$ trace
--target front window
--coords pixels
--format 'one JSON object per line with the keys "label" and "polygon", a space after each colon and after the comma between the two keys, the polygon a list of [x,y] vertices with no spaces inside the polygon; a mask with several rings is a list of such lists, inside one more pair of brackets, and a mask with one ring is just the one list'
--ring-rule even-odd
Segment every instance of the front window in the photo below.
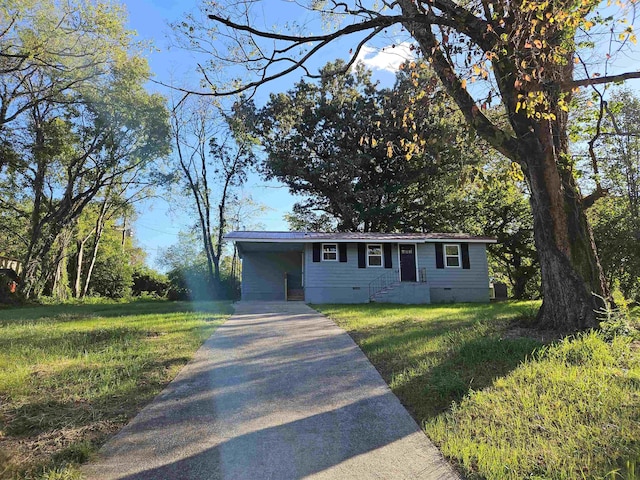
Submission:
{"label": "front window", "polygon": [[322,260],[325,261],[337,261],[337,244],[323,244],[322,249]]}
{"label": "front window", "polygon": [[382,267],[382,244],[368,244],[367,247],[367,265],[373,267]]}
{"label": "front window", "polygon": [[460,250],[460,246],[456,244],[453,244],[444,246],[445,262],[445,267],[458,268],[461,266]]}

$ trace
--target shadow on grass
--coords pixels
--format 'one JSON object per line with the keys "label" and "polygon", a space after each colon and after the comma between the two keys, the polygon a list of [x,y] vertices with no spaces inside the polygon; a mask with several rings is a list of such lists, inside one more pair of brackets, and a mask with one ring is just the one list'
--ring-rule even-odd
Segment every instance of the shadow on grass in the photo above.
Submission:
{"label": "shadow on grass", "polygon": [[441,361],[433,366],[424,374],[413,377],[400,384],[393,390],[419,423],[427,421],[450,408],[453,402],[459,403],[471,390],[480,390],[492,385],[495,380],[508,374],[543,345],[536,340],[525,338],[505,340],[495,336],[465,341],[452,351]]}
{"label": "shadow on grass", "polygon": [[196,312],[222,314],[232,314],[233,308],[230,301],[192,302],[180,301],[146,300],[112,304],[85,304],[77,305],[71,304],[24,306],[0,310],[0,325],[18,323],[30,323],[42,320],[61,322],[84,320],[91,317],[112,317],[153,315],[186,312]]}
{"label": "shadow on grass", "polygon": [[368,305],[353,314],[340,306],[318,307],[329,315],[334,314],[337,322],[349,332],[418,423],[428,421],[449,409],[453,402],[459,402],[472,390],[480,390],[492,385],[495,380],[507,375],[544,344],[530,337],[503,338],[505,331],[513,324],[534,313],[536,308],[528,303],[518,304],[505,303],[482,305],[454,305],[404,306]]}
{"label": "shadow on grass", "polygon": [[[57,430],[89,426],[100,421],[123,421],[129,418],[148,402],[166,386],[167,379],[154,373],[170,370],[175,370],[187,364],[191,357],[180,355],[160,361],[145,361],[141,369],[139,365],[112,367],[110,372],[112,385],[119,385],[110,389],[107,393],[87,399],[78,400],[74,399],[62,400],[45,399],[46,395],[40,395],[38,399],[33,398],[30,402],[20,404],[17,408],[5,410],[5,422],[4,430],[7,435],[15,437],[35,436]],[[86,383],[88,378],[96,377],[96,383],[100,383],[100,374],[105,372],[105,366],[97,365],[92,368],[86,367],[69,367],[46,377],[46,384],[57,388],[61,385],[70,385],[74,383]],[[134,369],[133,374],[140,380],[134,383],[128,382]]]}
{"label": "shadow on grass", "polygon": [[15,335],[5,335],[0,338],[0,350],[10,351],[17,341],[33,350],[38,350],[49,353],[61,354],[68,353],[72,354],[98,352],[114,344],[125,344],[148,336],[148,332],[140,328],[131,328],[119,326],[100,328],[84,331],[60,331],[43,336],[41,332],[28,333],[15,331]]}
{"label": "shadow on grass", "polygon": [[[232,309],[230,303],[218,302],[191,304],[184,302],[135,302],[131,304],[99,305],[67,305],[20,308],[0,311],[0,344],[1,360],[10,365],[14,361],[26,374],[6,377],[9,383],[0,385],[4,397],[0,402],[0,430],[5,432],[2,449],[8,449],[7,470],[0,468],[0,478],[19,478],[44,469],[56,468],[65,462],[81,460],[155,396],[191,357],[201,341]],[[97,317],[125,317],[114,322]],[[204,315],[191,315],[196,310]]]}

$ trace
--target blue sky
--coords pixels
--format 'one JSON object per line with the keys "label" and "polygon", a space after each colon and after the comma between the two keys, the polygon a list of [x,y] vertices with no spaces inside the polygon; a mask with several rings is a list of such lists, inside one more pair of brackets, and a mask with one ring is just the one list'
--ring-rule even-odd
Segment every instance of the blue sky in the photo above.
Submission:
{"label": "blue sky", "polygon": [[[199,78],[193,72],[193,61],[188,54],[170,46],[168,38],[170,31],[168,23],[183,17],[185,12],[195,8],[195,2],[183,2],[171,0],[130,0],[125,2],[129,15],[129,27],[137,32],[140,40],[152,42],[154,49],[148,55],[149,64],[157,80],[169,83],[171,78],[177,78],[189,82],[192,78],[196,84]],[[182,211],[186,205],[174,206],[170,200],[155,199],[140,206],[138,219],[135,224],[135,235],[139,244],[148,252],[148,264],[157,267],[156,257],[163,249],[177,241],[177,233],[196,221],[187,210]],[[287,230],[287,225],[283,218],[284,214],[289,211],[295,200],[288,192],[286,186],[273,182],[267,183],[256,175],[251,175],[245,189],[250,192],[254,199],[268,206],[270,210],[258,220],[266,228],[272,230]],[[150,86],[161,91],[160,87]]]}
{"label": "blue sky", "polygon": [[[169,83],[172,78],[182,81],[197,83],[198,77],[193,71],[195,61],[189,54],[170,46],[169,37],[170,32],[169,23],[183,18],[185,13],[196,9],[196,1],[156,0],[129,0],[124,2],[128,11],[129,19],[129,28],[137,32],[139,40],[150,42],[154,47],[147,55],[151,69],[157,80]],[[139,205],[139,215],[134,227],[136,240],[148,253],[147,262],[154,267],[158,267],[157,256],[163,249],[177,241],[179,231],[194,223],[195,219],[181,205],[177,207],[170,201],[157,198]],[[275,181],[267,182],[255,174],[251,175],[244,189],[256,200],[269,208],[267,212],[255,220],[268,230],[287,230],[288,225],[282,216],[290,211],[296,199],[288,193],[288,189],[283,185]],[[393,54],[369,47],[361,55],[367,65],[375,71],[374,78],[385,84],[390,84],[394,78],[394,70],[404,57],[397,54],[405,51],[401,48],[394,49]],[[254,98],[258,106],[264,104],[270,92],[281,91],[291,88],[300,77],[300,72],[261,88]],[[324,52],[324,56],[317,59],[317,67],[341,56],[346,58],[350,44],[336,45]],[[158,90],[162,92],[162,88],[151,84],[149,88]]]}

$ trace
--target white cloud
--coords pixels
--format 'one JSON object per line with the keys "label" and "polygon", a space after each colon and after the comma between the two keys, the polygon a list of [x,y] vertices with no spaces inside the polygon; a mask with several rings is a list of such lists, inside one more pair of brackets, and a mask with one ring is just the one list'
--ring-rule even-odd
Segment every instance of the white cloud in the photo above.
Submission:
{"label": "white cloud", "polygon": [[373,70],[384,70],[394,73],[398,70],[400,65],[406,61],[415,58],[415,54],[411,47],[411,42],[402,42],[398,44],[387,46],[381,49],[374,48],[364,45],[360,51],[356,60],[358,62],[362,62],[364,65]]}

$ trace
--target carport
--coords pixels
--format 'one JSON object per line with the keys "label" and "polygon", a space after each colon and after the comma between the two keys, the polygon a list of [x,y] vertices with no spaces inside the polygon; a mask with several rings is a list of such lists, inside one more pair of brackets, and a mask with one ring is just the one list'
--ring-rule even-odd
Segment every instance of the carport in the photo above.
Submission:
{"label": "carport", "polygon": [[242,260],[242,271],[241,296],[242,300],[257,301],[304,300],[304,285],[303,281],[304,263],[304,243],[272,243],[264,242],[258,243],[237,241],[238,254]]}

